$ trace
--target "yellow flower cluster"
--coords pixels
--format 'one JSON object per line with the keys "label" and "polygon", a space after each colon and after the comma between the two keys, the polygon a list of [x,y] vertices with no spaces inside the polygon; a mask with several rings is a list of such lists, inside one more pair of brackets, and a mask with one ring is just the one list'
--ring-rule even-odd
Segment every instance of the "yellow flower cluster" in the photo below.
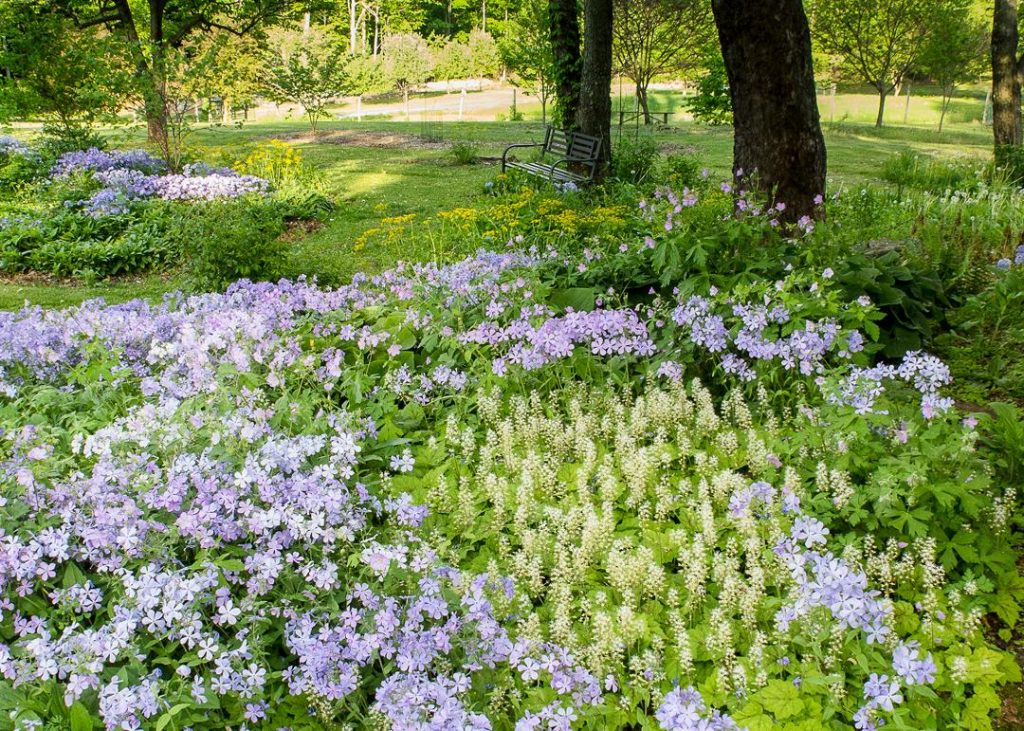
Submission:
{"label": "yellow flower cluster", "polygon": [[[527,231],[564,236],[614,236],[623,232],[627,225],[628,211],[626,207],[615,205],[579,209],[553,194],[545,194],[526,187],[514,196],[504,198],[500,203],[478,207],[458,207],[438,212],[434,217],[418,220],[415,213],[382,218],[379,225],[366,230],[354,241],[353,250],[360,251],[372,244],[390,244],[411,239],[430,241],[431,248],[436,248],[438,241],[457,232],[461,241],[470,241],[469,237],[479,236],[484,239],[505,241]],[[379,204],[374,209],[381,213],[385,212],[386,206]]]}
{"label": "yellow flower cluster", "polygon": [[261,144],[244,158],[235,161],[233,167],[240,173],[257,176],[268,180],[273,184],[278,185],[287,181],[303,177],[305,173],[302,158],[301,152],[297,149],[280,140],[274,139]]}

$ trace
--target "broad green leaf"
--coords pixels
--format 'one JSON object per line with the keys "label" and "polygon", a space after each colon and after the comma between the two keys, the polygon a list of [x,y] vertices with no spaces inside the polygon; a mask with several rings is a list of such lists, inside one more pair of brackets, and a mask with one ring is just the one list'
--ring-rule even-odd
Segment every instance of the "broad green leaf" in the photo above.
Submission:
{"label": "broad green leaf", "polygon": [[77,701],[71,705],[69,712],[69,716],[71,731],[92,731],[93,725],[93,721],[91,715],[86,707],[80,702]]}
{"label": "broad green leaf", "polygon": [[804,709],[804,705],[800,698],[799,690],[790,682],[781,680],[772,680],[752,697],[765,709],[777,719],[782,720],[800,714]]}

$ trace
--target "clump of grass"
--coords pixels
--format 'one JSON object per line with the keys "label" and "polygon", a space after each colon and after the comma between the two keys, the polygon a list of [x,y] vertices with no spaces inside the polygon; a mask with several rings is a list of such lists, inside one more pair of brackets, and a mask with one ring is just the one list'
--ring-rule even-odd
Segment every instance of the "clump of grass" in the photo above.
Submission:
{"label": "clump of grass", "polygon": [[454,143],[448,151],[455,165],[470,165],[475,164],[478,160],[478,148],[475,143],[466,141],[460,141]]}
{"label": "clump of grass", "polygon": [[880,178],[896,186],[901,193],[904,189],[925,190],[939,192],[946,190],[964,190],[974,188],[982,176],[975,166],[963,161],[950,161],[938,160],[906,150],[891,157],[883,164]]}

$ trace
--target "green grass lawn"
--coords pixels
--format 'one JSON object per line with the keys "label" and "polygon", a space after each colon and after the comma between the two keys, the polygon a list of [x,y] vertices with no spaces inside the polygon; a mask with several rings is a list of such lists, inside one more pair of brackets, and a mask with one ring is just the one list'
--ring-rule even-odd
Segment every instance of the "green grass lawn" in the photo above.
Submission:
{"label": "green grass lawn", "polygon": [[[429,256],[430,252],[368,249],[353,251],[352,244],[361,233],[379,224],[382,218],[414,213],[424,217],[452,207],[471,205],[483,194],[483,184],[497,174],[499,154],[508,143],[542,140],[544,126],[539,122],[458,122],[326,121],[315,139],[300,120],[250,123],[240,127],[211,126],[197,129],[187,141],[195,158],[230,163],[261,139],[284,138],[301,148],[305,160],[323,173],[327,191],[339,205],[320,229],[295,238],[286,274],[315,276],[329,285],[344,281],[357,271],[377,272],[400,258],[413,259]],[[991,131],[965,114],[951,114],[945,132],[938,134],[934,97],[913,98],[911,124],[892,124],[879,130],[872,127],[875,98],[867,94],[839,95],[844,118],[829,124],[827,100],[821,101],[829,159],[829,189],[880,183],[879,172],[887,158],[907,149],[943,157],[987,160],[990,155]],[[155,275],[126,281],[87,285],[70,283],[55,284],[30,280],[0,281],[0,309],[20,308],[26,302],[48,306],[70,305],[99,295],[114,303],[139,296],[153,299],[180,286],[179,279]],[[710,127],[682,122],[651,130],[628,125],[613,128],[613,143],[650,133],[667,153],[684,152],[698,156],[715,176],[728,177],[731,166],[732,136],[730,127]],[[476,165],[455,165],[447,147],[454,142],[474,143],[482,160]],[[135,147],[143,143],[140,131],[112,134],[114,145]],[[653,108],[671,108],[679,94],[654,91]],[[895,102],[889,111],[902,117],[902,108]],[[961,102],[976,107],[981,103],[972,97]]]}

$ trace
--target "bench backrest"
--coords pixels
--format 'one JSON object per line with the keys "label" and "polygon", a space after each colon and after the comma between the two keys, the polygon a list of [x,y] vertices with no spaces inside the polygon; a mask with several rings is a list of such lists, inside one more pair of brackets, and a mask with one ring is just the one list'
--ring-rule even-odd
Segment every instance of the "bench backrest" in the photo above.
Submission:
{"label": "bench backrest", "polygon": [[547,131],[544,147],[545,152],[550,152],[559,156],[575,160],[592,160],[597,156],[601,142],[600,138],[576,132],[570,133],[550,126]]}
{"label": "bench backrest", "polygon": [[588,160],[592,160],[597,157],[600,148],[601,142],[600,138],[587,135],[580,133],[573,133],[567,157],[571,159]]}
{"label": "bench backrest", "polygon": [[557,129],[553,127],[548,127],[547,134],[544,147],[545,151],[553,153],[563,157],[568,156],[570,147],[571,134],[563,130]]}

